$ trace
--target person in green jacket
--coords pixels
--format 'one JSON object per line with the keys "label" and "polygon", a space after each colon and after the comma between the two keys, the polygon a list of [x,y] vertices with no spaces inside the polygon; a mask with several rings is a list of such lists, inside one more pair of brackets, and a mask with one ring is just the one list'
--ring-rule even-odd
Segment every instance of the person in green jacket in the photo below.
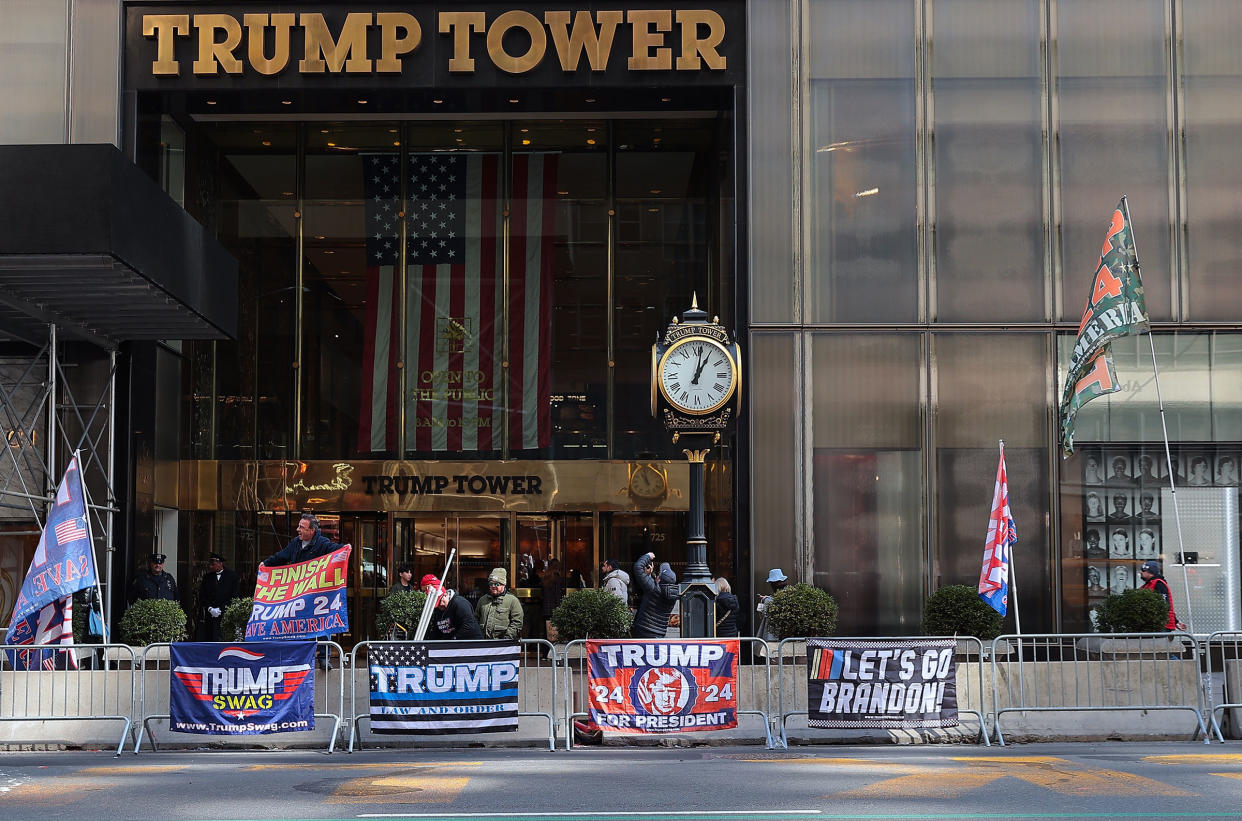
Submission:
{"label": "person in green jacket", "polygon": [[507,571],[502,568],[493,569],[488,578],[489,592],[480,597],[476,607],[476,616],[485,638],[516,640],[520,637],[523,624],[523,607],[518,598],[507,589]]}

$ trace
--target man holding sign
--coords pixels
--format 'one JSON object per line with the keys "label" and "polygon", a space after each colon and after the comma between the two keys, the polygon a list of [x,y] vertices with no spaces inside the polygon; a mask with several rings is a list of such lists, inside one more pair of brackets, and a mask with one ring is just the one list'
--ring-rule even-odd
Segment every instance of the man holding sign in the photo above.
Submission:
{"label": "man holding sign", "polygon": [[[246,630],[246,641],[305,639],[329,636],[349,630],[345,592],[350,546],[334,543],[321,533],[319,522],[313,514],[304,513],[299,520],[296,536],[286,547],[269,557],[259,566],[253,606]],[[321,661],[325,669],[330,668],[322,647]]]}

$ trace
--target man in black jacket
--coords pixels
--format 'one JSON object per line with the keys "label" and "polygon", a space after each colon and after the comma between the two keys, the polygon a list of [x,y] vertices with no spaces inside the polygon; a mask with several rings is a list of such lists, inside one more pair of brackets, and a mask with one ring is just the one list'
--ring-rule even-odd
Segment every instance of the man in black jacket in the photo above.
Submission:
{"label": "man in black jacket", "polygon": [[297,537],[291,540],[285,547],[262,562],[261,567],[274,567],[292,565],[325,555],[341,549],[343,545],[332,542],[320,532],[320,525],[316,517],[310,513],[303,513],[297,526]]}
{"label": "man in black jacket", "polygon": [[432,619],[425,637],[430,640],[463,639],[483,639],[484,637],[472,607],[468,601],[453,590],[448,588],[433,574],[427,574],[421,579],[420,588],[428,595],[440,594],[434,606]]}
{"label": "man in black jacket", "polygon": [[225,567],[223,558],[219,553],[209,553],[207,570],[203,576],[199,587],[197,641],[221,641],[220,624],[222,613],[238,592],[239,580],[237,573]]}
{"label": "man in black jacket", "polygon": [[634,566],[634,577],[643,596],[635,617],[631,634],[635,638],[664,638],[667,633],[670,614],[679,599],[680,591],[675,574],[667,562],[660,563],[658,574],[654,569],[655,554],[650,552],[638,559]]}
{"label": "man in black jacket", "polygon": [[164,571],[165,554],[159,553],[153,553],[149,558],[149,572],[139,574],[134,580],[131,586],[130,597],[130,604],[140,600],[150,599],[178,601],[179,597],[177,584],[173,575]]}

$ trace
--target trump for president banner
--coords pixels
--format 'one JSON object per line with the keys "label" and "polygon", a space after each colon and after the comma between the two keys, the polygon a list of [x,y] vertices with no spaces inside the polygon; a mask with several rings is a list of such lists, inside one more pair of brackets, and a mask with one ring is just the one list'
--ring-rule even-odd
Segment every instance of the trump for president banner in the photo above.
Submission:
{"label": "trump for president banner", "polygon": [[662,733],[729,729],[737,726],[737,663],[739,643],[736,639],[691,641],[644,640],[586,641],[586,649],[589,667],[589,720],[593,728],[630,733]]}
{"label": "trump for president banner", "polygon": [[456,641],[375,643],[369,647],[371,729],[376,733],[447,734],[516,731],[518,727],[518,683],[520,648],[518,642],[454,640]]}
{"label": "trump for president banner", "polygon": [[315,638],[349,631],[345,589],[351,547],[346,545],[332,553],[292,565],[277,567],[261,567],[257,577],[252,609],[245,631],[245,641],[264,641]]}
{"label": "trump for president banner", "polygon": [[262,645],[233,646],[216,643],[173,643],[170,650],[170,729],[177,732],[220,735],[248,735],[310,730],[314,728],[314,642],[273,642]]}
{"label": "trump for president banner", "polygon": [[940,728],[957,726],[955,641],[951,639],[918,641],[838,640],[812,638],[807,640],[808,662],[808,706],[810,727],[834,729],[847,728]]}

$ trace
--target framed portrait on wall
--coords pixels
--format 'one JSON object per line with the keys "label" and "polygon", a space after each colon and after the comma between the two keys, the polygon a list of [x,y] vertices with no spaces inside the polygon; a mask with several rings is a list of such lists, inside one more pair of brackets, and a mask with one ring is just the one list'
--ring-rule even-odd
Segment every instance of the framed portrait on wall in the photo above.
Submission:
{"label": "framed portrait on wall", "polygon": [[1104,527],[1089,527],[1084,531],[1085,551],[1085,557],[1089,559],[1093,559],[1108,558],[1108,553],[1107,545],[1104,540]]}
{"label": "framed portrait on wall", "polygon": [[1157,487],[1163,484],[1158,473],[1158,461],[1161,457],[1157,453],[1143,452],[1138,455],[1135,461],[1135,472],[1134,479],[1137,484],[1147,487]]}
{"label": "framed portrait on wall", "polygon": [[1083,485],[1104,485],[1104,470],[1099,449],[1094,448],[1088,448],[1082,450],[1083,470]]}
{"label": "framed portrait on wall", "polygon": [[1186,467],[1185,485],[1189,487],[1202,487],[1211,486],[1213,482],[1212,467],[1211,462],[1207,454],[1198,451],[1184,454],[1184,460]]}
{"label": "framed portrait on wall", "polygon": [[1214,475],[1214,484],[1218,486],[1239,486],[1238,456],[1237,452],[1223,452],[1217,454]]}
{"label": "framed portrait on wall", "polygon": [[1128,559],[1134,557],[1133,549],[1133,529],[1129,526],[1109,526],[1108,531],[1108,554],[1110,559]]}
{"label": "framed portrait on wall", "polygon": [[1138,506],[1134,518],[1136,522],[1143,524],[1159,523],[1161,519],[1161,497],[1158,489],[1143,488],[1138,494]]}
{"label": "framed portrait on wall", "polygon": [[1088,491],[1084,497],[1084,517],[1087,522],[1103,522],[1106,515],[1104,497],[1101,492],[1095,491]]}
{"label": "framed portrait on wall", "polygon": [[1086,590],[1088,596],[1101,596],[1109,593],[1107,585],[1108,580],[1107,571],[1107,567],[1103,565],[1088,565],[1085,572]]}
{"label": "framed portrait on wall", "polygon": [[1120,594],[1127,590],[1134,588],[1134,577],[1133,568],[1129,565],[1114,565],[1110,568],[1109,575],[1109,589],[1111,594]]}
{"label": "framed portrait on wall", "polygon": [[1107,512],[1105,517],[1107,522],[1115,524],[1129,523],[1133,521],[1134,505],[1133,506],[1134,491],[1126,489],[1114,488],[1109,488],[1106,492],[1107,499],[1106,504]]}
{"label": "framed portrait on wall", "polygon": [[1135,558],[1142,559],[1157,559],[1160,555],[1160,534],[1157,528],[1139,525],[1135,543]]}
{"label": "framed portrait on wall", "polygon": [[1107,472],[1105,484],[1111,487],[1130,487],[1134,484],[1132,460],[1130,453],[1126,451],[1109,450],[1104,452],[1105,468]]}
{"label": "framed portrait on wall", "polygon": [[[1173,474],[1173,479],[1177,486],[1185,486],[1185,472],[1178,452],[1174,451],[1172,454]],[[1161,485],[1167,485],[1169,476],[1169,465],[1165,455],[1161,453],[1157,455],[1157,470]]]}

